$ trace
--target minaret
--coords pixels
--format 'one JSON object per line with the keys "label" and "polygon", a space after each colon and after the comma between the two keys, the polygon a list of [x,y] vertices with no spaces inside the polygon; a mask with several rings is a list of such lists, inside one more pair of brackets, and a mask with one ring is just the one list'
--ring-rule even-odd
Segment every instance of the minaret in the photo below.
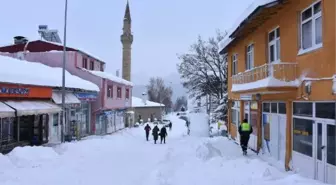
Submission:
{"label": "minaret", "polygon": [[133,36],[131,30],[131,17],[130,12],[129,3],[127,0],[127,3],[124,17],[123,24],[123,33],[121,36],[121,40],[123,47],[122,54],[123,52],[122,59],[122,78],[126,80],[131,81],[131,47],[133,40]]}

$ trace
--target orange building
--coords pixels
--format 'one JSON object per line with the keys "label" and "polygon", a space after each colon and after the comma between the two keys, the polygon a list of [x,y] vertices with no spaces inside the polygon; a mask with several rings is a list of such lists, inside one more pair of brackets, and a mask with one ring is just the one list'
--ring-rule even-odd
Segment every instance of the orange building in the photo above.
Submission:
{"label": "orange building", "polygon": [[283,163],[286,169],[297,171],[302,175],[328,183],[336,183],[335,176],[335,105],[336,82],[335,47],[335,0],[257,0],[246,11],[243,20],[238,20],[239,25],[235,25],[220,45],[221,49],[220,53],[227,57],[229,72],[228,86],[229,90],[229,124],[228,129],[231,137],[239,143],[239,135],[236,130],[242,119],[247,118],[255,130],[249,142],[249,147],[259,153],[270,155],[275,159]]}

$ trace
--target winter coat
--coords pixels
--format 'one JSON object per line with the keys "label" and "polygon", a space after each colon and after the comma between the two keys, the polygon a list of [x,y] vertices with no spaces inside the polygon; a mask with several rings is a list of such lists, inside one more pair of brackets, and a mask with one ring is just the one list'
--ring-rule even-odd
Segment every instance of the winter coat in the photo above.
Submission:
{"label": "winter coat", "polygon": [[160,131],[160,136],[162,137],[166,137],[167,135],[167,131],[165,127],[162,127]]}
{"label": "winter coat", "polygon": [[146,132],[150,132],[151,128],[148,124],[147,124],[144,129]]}
{"label": "winter coat", "polygon": [[160,130],[159,130],[158,126],[155,126],[152,131],[152,135],[154,136],[158,136],[158,134]]}
{"label": "winter coat", "polygon": [[239,127],[238,131],[241,136],[244,137],[249,137],[252,132],[253,134],[253,129],[251,125],[248,123],[242,123]]}

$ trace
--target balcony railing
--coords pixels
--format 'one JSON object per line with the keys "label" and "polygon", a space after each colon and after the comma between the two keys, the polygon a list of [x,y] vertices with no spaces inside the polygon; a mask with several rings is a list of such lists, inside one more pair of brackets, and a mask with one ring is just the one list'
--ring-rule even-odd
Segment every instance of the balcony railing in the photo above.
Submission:
{"label": "balcony railing", "polygon": [[284,63],[280,62],[282,63],[268,63],[254,68],[241,73],[235,74],[237,75],[232,76],[232,84],[242,84],[249,83],[264,79],[270,77],[286,82],[288,82],[296,80],[297,76],[297,63]]}

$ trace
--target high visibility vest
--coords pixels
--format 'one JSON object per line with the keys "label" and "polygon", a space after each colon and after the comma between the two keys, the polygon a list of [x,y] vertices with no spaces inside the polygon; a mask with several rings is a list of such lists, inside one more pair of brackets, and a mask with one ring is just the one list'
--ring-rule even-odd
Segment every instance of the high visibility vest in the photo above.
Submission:
{"label": "high visibility vest", "polygon": [[247,132],[251,130],[251,128],[250,124],[246,123],[242,123],[241,125],[241,129],[242,131]]}

